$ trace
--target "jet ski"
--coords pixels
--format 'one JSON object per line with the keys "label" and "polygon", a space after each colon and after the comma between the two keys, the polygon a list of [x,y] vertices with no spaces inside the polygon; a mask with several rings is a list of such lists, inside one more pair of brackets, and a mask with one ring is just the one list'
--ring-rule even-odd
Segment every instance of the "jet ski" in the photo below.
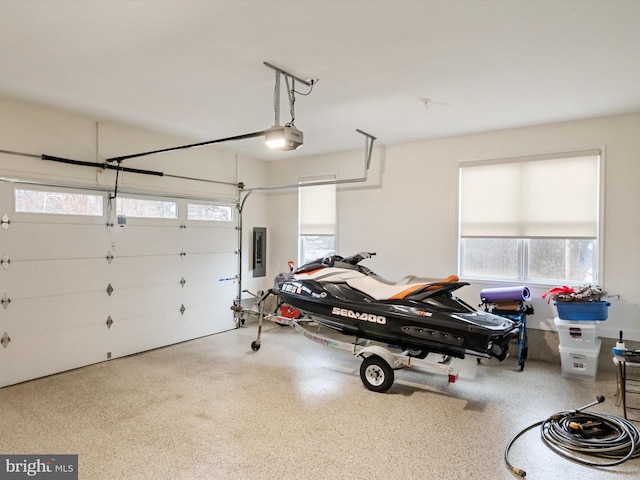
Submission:
{"label": "jet ski", "polygon": [[387,281],[359,263],[376,253],[362,252],[345,258],[338,255],[323,257],[276,276],[273,290],[283,304],[290,306],[320,324],[346,334],[387,344],[401,349],[411,356],[424,359],[429,352],[461,358],[466,355],[503,360],[508,356],[510,341],[519,335],[519,323],[510,319],[474,309],[454,294],[456,290],[470,283],[458,281],[456,275],[435,283],[410,275],[397,282]]}

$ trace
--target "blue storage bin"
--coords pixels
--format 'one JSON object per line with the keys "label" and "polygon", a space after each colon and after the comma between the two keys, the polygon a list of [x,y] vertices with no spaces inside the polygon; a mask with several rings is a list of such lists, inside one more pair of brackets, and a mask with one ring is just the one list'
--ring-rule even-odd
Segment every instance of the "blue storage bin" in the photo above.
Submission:
{"label": "blue storage bin", "polygon": [[556,302],[554,303],[558,311],[558,317],[563,320],[584,321],[605,321],[608,317],[608,307],[610,306],[610,302],[604,301],[593,301],[591,302]]}

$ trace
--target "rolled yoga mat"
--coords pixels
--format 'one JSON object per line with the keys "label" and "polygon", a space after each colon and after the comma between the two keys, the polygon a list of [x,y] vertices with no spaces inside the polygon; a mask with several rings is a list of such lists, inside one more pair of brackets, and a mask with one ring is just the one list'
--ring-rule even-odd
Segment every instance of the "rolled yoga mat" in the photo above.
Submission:
{"label": "rolled yoga mat", "polygon": [[492,303],[522,301],[526,301],[530,300],[530,292],[527,286],[518,286],[516,287],[490,288],[482,290],[480,295],[483,302]]}

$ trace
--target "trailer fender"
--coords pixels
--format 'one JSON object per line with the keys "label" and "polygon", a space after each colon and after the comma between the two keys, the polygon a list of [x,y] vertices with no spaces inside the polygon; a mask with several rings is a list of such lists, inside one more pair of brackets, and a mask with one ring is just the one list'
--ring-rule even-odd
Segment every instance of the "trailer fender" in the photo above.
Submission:
{"label": "trailer fender", "polygon": [[363,358],[367,358],[373,355],[377,355],[387,362],[392,369],[396,369],[401,368],[405,365],[400,361],[396,358],[398,357],[385,348],[377,345],[370,346],[364,347],[357,352],[357,355]]}

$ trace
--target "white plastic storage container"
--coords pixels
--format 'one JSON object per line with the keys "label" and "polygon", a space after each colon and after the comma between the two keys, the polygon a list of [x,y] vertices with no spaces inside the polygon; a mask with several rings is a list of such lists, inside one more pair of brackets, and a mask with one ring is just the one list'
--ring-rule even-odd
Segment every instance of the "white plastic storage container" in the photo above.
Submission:
{"label": "white plastic storage container", "polygon": [[562,320],[556,317],[554,321],[558,331],[559,345],[566,348],[575,349],[594,350],[597,346],[599,339],[597,333],[597,327],[599,322],[595,321],[574,321]]}
{"label": "white plastic storage container", "polygon": [[591,350],[581,349],[575,349],[559,346],[561,358],[563,377],[578,379],[595,381],[598,367],[598,359],[602,342],[598,340],[595,348]]}

